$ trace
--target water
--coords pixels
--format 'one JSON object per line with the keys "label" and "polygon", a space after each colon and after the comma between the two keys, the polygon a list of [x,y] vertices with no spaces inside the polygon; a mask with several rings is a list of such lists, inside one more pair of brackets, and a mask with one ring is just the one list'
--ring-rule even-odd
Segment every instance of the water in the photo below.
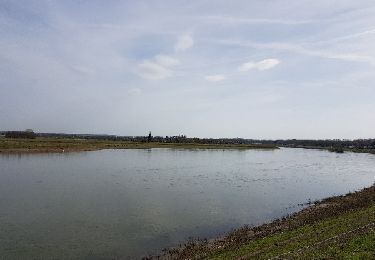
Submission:
{"label": "water", "polygon": [[77,258],[81,259],[136,258],[185,241],[190,237],[214,237],[245,224],[256,225],[300,209],[299,204],[333,195],[342,194],[372,185],[375,180],[375,155],[350,153],[338,154],[320,150],[284,149],[270,151],[248,150],[202,150],[162,149],[140,150],[106,150],[82,153],[58,154],[0,155],[0,256],[5,259],[39,258]]}

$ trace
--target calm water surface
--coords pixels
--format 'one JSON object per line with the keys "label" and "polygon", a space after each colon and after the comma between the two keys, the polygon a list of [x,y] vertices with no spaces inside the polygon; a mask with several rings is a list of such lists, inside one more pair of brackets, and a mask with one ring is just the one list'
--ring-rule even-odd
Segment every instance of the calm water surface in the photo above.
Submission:
{"label": "calm water surface", "polygon": [[375,155],[350,153],[338,154],[323,151],[285,148],[273,151],[239,150],[190,150],[168,149],[134,150],[106,150],[83,153],[27,155],[0,155],[0,257],[5,258],[70,258],[105,259],[113,257],[125,258],[137,258],[148,253],[154,253],[164,247],[176,245],[192,237],[213,237],[245,224],[255,225],[298,210],[300,203],[349,192],[372,185],[375,180]]}

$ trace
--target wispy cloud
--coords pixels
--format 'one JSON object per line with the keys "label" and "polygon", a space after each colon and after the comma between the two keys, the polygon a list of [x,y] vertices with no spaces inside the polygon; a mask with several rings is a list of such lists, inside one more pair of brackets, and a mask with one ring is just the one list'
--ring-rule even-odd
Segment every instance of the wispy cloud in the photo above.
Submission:
{"label": "wispy cloud", "polygon": [[171,68],[176,65],[179,64],[179,60],[169,56],[160,54],[155,56],[154,59],[150,60],[146,60],[141,63],[138,65],[139,69],[139,75],[144,78],[154,80],[159,80],[167,78],[172,76],[173,72]]}
{"label": "wispy cloud", "polygon": [[217,75],[209,75],[205,76],[205,78],[207,81],[216,82],[221,81],[225,79],[225,76],[220,74],[215,74]]}
{"label": "wispy cloud", "polygon": [[177,42],[175,46],[175,52],[184,51],[190,48],[194,45],[194,41],[191,35],[186,33],[186,34],[179,36]]}
{"label": "wispy cloud", "polygon": [[140,76],[147,79],[156,80],[164,79],[169,77],[173,74],[171,70],[158,64],[154,62],[149,61],[145,61],[138,65],[140,70],[139,72]]}
{"label": "wispy cloud", "polygon": [[142,91],[140,88],[132,88],[127,91],[129,96],[137,96],[141,95]]}
{"label": "wispy cloud", "polygon": [[363,62],[373,64],[375,64],[375,59],[370,56],[353,53],[339,53],[334,51],[326,50],[317,50],[308,48],[301,45],[290,43],[280,43],[276,42],[266,43],[259,43],[246,41],[234,40],[220,40],[217,42],[228,45],[233,45],[252,48],[261,49],[265,49],[283,51],[292,52],[305,55],[318,57],[330,59],[334,59],[346,61],[359,62]]}
{"label": "wispy cloud", "polygon": [[94,74],[95,71],[92,69],[86,66],[82,66],[72,65],[71,67],[75,72],[83,74],[90,75]]}
{"label": "wispy cloud", "polygon": [[278,19],[256,18],[247,18],[241,17],[213,15],[212,16],[208,16],[200,17],[197,19],[208,23],[210,23],[223,25],[234,26],[244,24],[270,24],[293,25],[301,25],[311,23],[321,22],[321,19],[320,21],[316,20],[300,20],[282,19]]}
{"label": "wispy cloud", "polygon": [[[172,66],[173,67],[181,63],[179,60],[171,56],[163,54],[158,54],[152,59],[146,60],[142,62],[138,65],[139,69],[138,74],[142,77],[148,79],[155,80],[159,80],[171,77],[173,74]],[[194,42],[189,34],[184,34],[178,38],[177,42],[175,46],[175,52],[184,51],[193,46]]]}
{"label": "wispy cloud", "polygon": [[179,64],[180,63],[179,60],[176,59],[170,56],[160,54],[160,55],[155,56],[155,61],[160,65],[168,67],[174,66]]}
{"label": "wispy cloud", "polygon": [[375,34],[375,29],[372,29],[368,30],[343,36],[334,38],[333,39],[323,40],[318,42],[319,44],[322,43],[332,43],[342,41],[344,41],[357,38],[363,37]]}
{"label": "wispy cloud", "polygon": [[281,62],[277,59],[267,59],[257,62],[250,62],[244,63],[237,69],[242,72],[243,72],[255,69],[255,70],[259,70],[261,71],[270,69],[278,65]]}

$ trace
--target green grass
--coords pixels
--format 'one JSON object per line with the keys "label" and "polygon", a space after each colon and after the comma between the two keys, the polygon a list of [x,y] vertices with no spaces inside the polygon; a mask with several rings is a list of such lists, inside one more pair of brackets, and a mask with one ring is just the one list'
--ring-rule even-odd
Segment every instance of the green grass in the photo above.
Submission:
{"label": "green grass", "polygon": [[338,242],[332,245],[326,247],[321,250],[311,250],[307,251],[302,254],[298,255],[299,258],[312,259],[371,259],[375,259],[375,231],[371,231],[365,234],[354,237],[342,242]]}
{"label": "green grass", "polygon": [[227,249],[223,252],[211,256],[210,259],[234,259],[242,257],[260,259],[267,259],[279,256],[282,258],[317,259],[337,258],[344,259],[374,259],[375,255],[375,224],[370,227],[374,228],[360,228],[375,222],[375,206],[372,207],[348,213],[337,217],[307,225],[288,231],[253,241],[238,248]]}

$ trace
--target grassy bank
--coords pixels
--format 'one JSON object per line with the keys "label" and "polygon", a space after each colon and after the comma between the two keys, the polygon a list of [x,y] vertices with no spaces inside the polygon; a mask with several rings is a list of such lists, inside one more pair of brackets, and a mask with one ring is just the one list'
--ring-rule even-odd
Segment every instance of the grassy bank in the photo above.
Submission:
{"label": "grassy bank", "polygon": [[344,196],[334,197],[323,200],[299,212],[285,218],[277,220],[271,223],[256,227],[245,227],[237,230],[220,239],[210,241],[204,240],[191,242],[180,248],[168,250],[162,258],[173,259],[374,259],[375,255],[375,185],[359,192],[348,194]]}
{"label": "grassy bank", "polygon": [[307,146],[297,145],[295,146],[286,146],[284,147],[295,148],[314,149],[324,150],[328,150],[332,152],[347,152],[362,153],[366,153],[375,154],[375,149],[365,148],[359,149],[361,148],[341,148],[317,146]]}
{"label": "grassy bank", "polygon": [[0,153],[37,153],[60,152],[67,152],[90,151],[105,149],[139,149],[162,148],[210,149],[277,149],[277,147],[272,145],[252,144],[245,145],[239,144],[206,144],[184,143],[160,143],[152,142],[148,143],[120,141],[104,140],[80,139],[41,138],[31,139],[16,139],[0,138]]}

